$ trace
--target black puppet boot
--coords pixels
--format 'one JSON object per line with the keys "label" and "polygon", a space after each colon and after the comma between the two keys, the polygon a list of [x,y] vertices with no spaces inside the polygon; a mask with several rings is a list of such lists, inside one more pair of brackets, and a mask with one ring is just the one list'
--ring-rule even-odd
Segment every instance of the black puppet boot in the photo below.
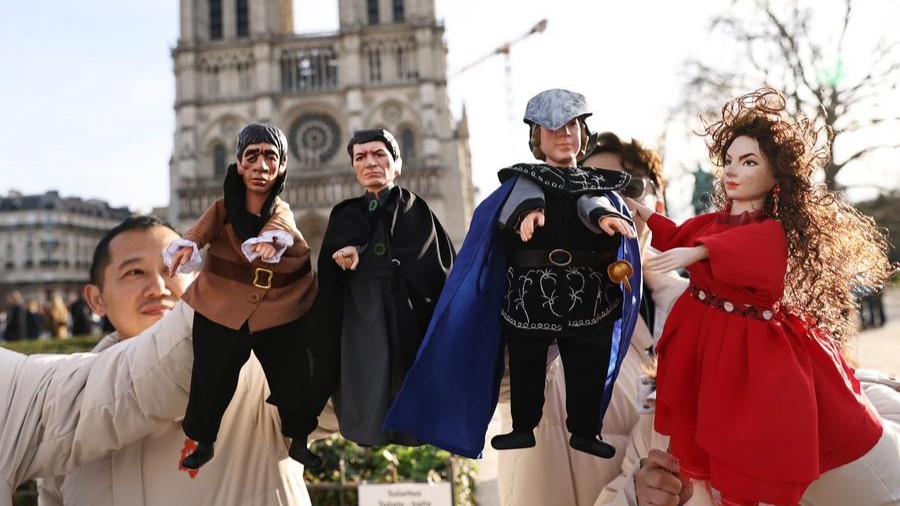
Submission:
{"label": "black puppet boot", "polygon": [[536,441],[532,431],[520,432],[513,431],[507,434],[498,435],[492,438],[491,445],[494,449],[502,450],[528,448],[535,447]]}
{"label": "black puppet boot", "polygon": [[315,469],[320,468],[323,464],[322,459],[317,455],[309,450],[305,442],[305,438],[293,438],[292,442],[289,449],[289,456],[294,460],[299,462],[307,469]]}
{"label": "black puppet boot", "polygon": [[197,446],[192,453],[184,458],[181,463],[181,466],[187,469],[197,470],[213,458],[214,454],[213,443],[197,442]]}
{"label": "black puppet boot", "polygon": [[598,437],[594,436],[583,436],[573,434],[570,439],[569,443],[571,447],[577,450],[594,455],[601,458],[609,459],[615,455],[615,448]]}

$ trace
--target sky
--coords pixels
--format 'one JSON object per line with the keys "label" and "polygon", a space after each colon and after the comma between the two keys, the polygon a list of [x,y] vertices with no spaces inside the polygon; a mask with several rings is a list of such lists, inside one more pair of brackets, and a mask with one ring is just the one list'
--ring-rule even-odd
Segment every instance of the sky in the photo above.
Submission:
{"label": "sky", "polygon": [[[171,52],[178,39],[178,0],[72,0],[32,0],[18,3],[0,18],[0,102],[4,120],[0,125],[0,196],[14,189],[30,195],[56,189],[64,196],[96,198],[144,212],[168,204],[169,186],[168,162],[172,152],[174,87]],[[666,128],[668,113],[681,94],[683,62],[688,58],[721,59],[723,65],[734,63],[734,56],[723,52],[709,29],[709,18],[731,5],[730,0],[635,0],[629,1],[589,0],[436,0],[438,17],[445,24],[450,74],[487,54],[505,42],[516,39],[542,19],[549,20],[546,31],[515,43],[510,54],[511,86],[507,87],[503,58],[497,55],[448,80],[451,111],[459,118],[464,105],[469,121],[474,180],[483,197],[496,186],[496,170],[509,164],[532,159],[527,148],[527,130],[521,120],[527,99],[543,89],[561,87],[584,93],[594,114],[588,121],[592,131],[611,130],[665,151],[665,173],[672,182],[669,198],[676,214],[685,213],[692,180],[687,172],[706,160],[702,140],[689,132],[698,125]],[[302,33],[337,29],[337,0],[294,0],[295,29]],[[878,184],[884,188],[900,188],[900,170],[894,156],[876,156],[870,163],[841,175],[841,182],[854,185]],[[855,36],[874,36],[891,30],[883,1],[858,2],[863,33]],[[835,8],[835,0],[818,1],[817,9]],[[859,71],[848,58],[848,73]],[[881,133],[897,139],[899,130]],[[506,102],[512,103],[511,119]]]}

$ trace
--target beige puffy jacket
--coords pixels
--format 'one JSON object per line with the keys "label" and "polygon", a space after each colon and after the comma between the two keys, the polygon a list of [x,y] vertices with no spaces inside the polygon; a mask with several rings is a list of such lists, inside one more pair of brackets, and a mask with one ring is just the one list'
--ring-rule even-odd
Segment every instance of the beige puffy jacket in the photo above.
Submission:
{"label": "beige puffy jacket", "polygon": [[0,348],[0,506],[10,506],[12,490],[28,479],[42,476],[47,477],[63,474],[80,465],[116,451],[152,434],[167,420],[175,419],[183,414],[190,381],[193,356],[187,305],[180,304],[170,314],[150,328],[141,336],[101,354],[45,355],[26,356]]}
{"label": "beige puffy jacket", "polygon": [[[178,467],[186,440],[181,425],[188,392],[180,394],[181,411],[176,417],[161,421],[156,431],[110,455],[75,469],[63,478],[44,480],[39,484],[39,506],[75,505],[79,506],[210,505],[309,505],[310,501],[303,479],[303,466],[287,456],[289,441],[282,436],[280,419],[276,408],[264,402],[270,394],[262,368],[255,356],[251,355],[250,360],[243,366],[234,397],[224,415],[216,446],[216,457],[200,469],[193,478]],[[128,342],[118,344],[114,334],[99,343],[94,351],[106,354]],[[184,315],[192,321],[193,310],[184,305]]]}

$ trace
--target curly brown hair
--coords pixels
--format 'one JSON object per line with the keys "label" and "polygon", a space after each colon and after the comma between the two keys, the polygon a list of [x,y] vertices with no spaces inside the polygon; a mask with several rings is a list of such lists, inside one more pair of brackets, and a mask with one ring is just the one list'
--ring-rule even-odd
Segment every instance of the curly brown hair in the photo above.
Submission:
{"label": "curly brown hair", "polygon": [[[828,330],[842,346],[856,331],[855,315],[858,307],[852,290],[864,287],[879,291],[890,277],[891,266],[887,258],[888,246],[885,232],[877,227],[873,219],[862,214],[822,184],[812,183],[812,176],[830,156],[830,131],[818,129],[806,118],[787,115],[785,98],[776,90],[765,87],[728,102],[722,109],[720,118],[711,124],[704,121],[704,131],[711,160],[719,167],[723,166],[726,152],[736,138],[746,136],[758,141],[761,152],[770,165],[780,191],[776,213],[772,193],[766,198],[765,209],[767,215],[781,222],[787,238],[789,257],[782,305],[789,311],[814,317],[818,327]],[[727,204],[721,178],[716,181],[714,200],[721,210]]]}

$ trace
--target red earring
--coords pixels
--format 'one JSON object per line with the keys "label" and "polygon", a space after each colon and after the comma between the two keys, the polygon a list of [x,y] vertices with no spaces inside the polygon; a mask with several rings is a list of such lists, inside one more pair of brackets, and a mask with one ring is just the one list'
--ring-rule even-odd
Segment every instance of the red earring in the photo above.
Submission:
{"label": "red earring", "polygon": [[776,183],[771,192],[772,199],[773,203],[772,214],[773,218],[778,219],[779,217],[778,213],[779,209],[778,210],[779,204],[779,196],[781,192],[780,185]]}

